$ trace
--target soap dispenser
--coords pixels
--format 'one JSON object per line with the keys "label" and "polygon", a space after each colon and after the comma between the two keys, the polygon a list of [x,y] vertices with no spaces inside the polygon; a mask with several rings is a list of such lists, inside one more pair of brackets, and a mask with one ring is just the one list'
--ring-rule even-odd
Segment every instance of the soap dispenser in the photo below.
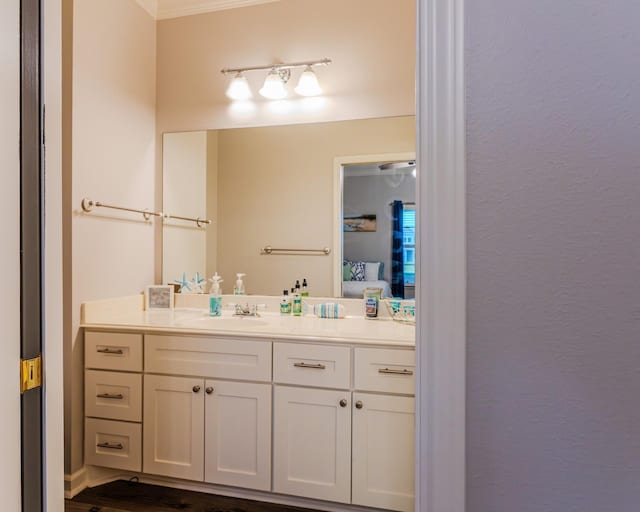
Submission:
{"label": "soap dispenser", "polygon": [[214,276],[210,280],[212,283],[209,296],[209,316],[221,316],[222,306],[222,296],[220,284],[223,281],[216,271]]}
{"label": "soap dispenser", "polygon": [[245,295],[245,287],[242,278],[247,275],[244,273],[237,273],[237,278],[234,289],[234,295]]}
{"label": "soap dispenser", "polygon": [[280,305],[280,313],[283,314],[291,314],[292,309],[292,305],[288,290],[284,289],[286,290],[283,290],[283,296]]}

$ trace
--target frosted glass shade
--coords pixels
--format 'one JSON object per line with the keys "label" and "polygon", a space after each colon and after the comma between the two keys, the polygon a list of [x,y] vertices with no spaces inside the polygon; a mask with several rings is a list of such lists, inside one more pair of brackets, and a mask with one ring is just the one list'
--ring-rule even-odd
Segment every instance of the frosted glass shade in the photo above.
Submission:
{"label": "frosted glass shade", "polygon": [[247,79],[239,72],[233,79],[227,88],[226,95],[230,98],[234,100],[246,100],[251,99],[252,95]]}
{"label": "frosted glass shade", "polygon": [[302,96],[316,96],[321,94],[322,90],[320,86],[316,75],[313,71],[310,66],[307,66],[303,73],[302,73],[300,77],[297,85],[294,90],[298,94]]}
{"label": "frosted glass shade", "polygon": [[285,84],[277,72],[272,70],[267,76],[263,85],[259,92],[263,97],[270,99],[282,99],[286,97],[288,93]]}

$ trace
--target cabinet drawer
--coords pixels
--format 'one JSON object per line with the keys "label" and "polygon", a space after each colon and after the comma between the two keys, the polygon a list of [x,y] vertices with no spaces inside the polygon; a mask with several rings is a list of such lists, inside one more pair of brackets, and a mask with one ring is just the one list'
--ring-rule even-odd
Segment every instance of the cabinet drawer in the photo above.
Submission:
{"label": "cabinet drawer", "polygon": [[185,375],[244,380],[271,381],[271,342],[259,341],[175,336],[145,335],[145,371],[177,375]]}
{"label": "cabinet drawer", "polygon": [[350,347],[299,344],[293,343],[274,343],[274,382],[306,386],[323,387],[341,389],[350,389]]}
{"label": "cabinet drawer", "polygon": [[142,334],[97,332],[85,332],[85,368],[128,371],[142,371]]}
{"label": "cabinet drawer", "polygon": [[85,463],[88,464],[133,471],[141,471],[141,424],[86,418],[85,423]]}
{"label": "cabinet drawer", "polygon": [[142,374],[125,373],[94,370],[86,370],[85,375],[85,415],[88,416],[118,420],[133,421],[137,422],[141,421],[142,399]]}
{"label": "cabinet drawer", "polygon": [[375,391],[413,395],[415,391],[415,352],[411,350],[379,349],[367,348],[356,348],[354,356],[355,360],[355,389],[369,391]]}

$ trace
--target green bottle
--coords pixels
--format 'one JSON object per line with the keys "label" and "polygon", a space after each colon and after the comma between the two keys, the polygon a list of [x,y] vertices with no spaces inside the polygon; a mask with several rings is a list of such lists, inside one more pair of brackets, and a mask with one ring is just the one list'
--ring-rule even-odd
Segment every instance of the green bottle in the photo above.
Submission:
{"label": "green bottle", "polygon": [[302,300],[299,294],[295,293],[293,300],[293,304],[292,308],[294,317],[295,316],[301,316],[302,314]]}

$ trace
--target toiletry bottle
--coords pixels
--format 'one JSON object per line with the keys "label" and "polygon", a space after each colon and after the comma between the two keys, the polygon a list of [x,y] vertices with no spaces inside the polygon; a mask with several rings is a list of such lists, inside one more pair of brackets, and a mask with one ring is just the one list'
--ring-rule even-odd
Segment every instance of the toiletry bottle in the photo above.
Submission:
{"label": "toiletry bottle", "polygon": [[238,273],[237,275],[237,279],[234,288],[234,295],[245,295],[245,287],[242,278],[247,275],[244,273]]}
{"label": "toiletry bottle", "polygon": [[299,280],[296,280],[295,287],[295,292],[296,294],[300,295],[301,289]]}
{"label": "toiletry bottle", "polygon": [[308,297],[309,295],[308,287],[306,278],[304,278],[303,281],[301,291],[301,293],[300,293],[302,297]]}
{"label": "toiletry bottle", "polygon": [[292,306],[288,290],[284,289],[286,290],[283,290],[283,296],[280,305],[280,313],[283,314],[291,314]]}
{"label": "toiletry bottle", "polygon": [[292,312],[294,316],[301,316],[302,314],[302,300],[299,294],[297,292],[294,296],[292,306]]}
{"label": "toiletry bottle", "polygon": [[210,290],[209,299],[209,316],[221,316],[222,306],[222,296],[220,284],[223,281],[216,271],[214,276],[211,277],[212,285]]}

